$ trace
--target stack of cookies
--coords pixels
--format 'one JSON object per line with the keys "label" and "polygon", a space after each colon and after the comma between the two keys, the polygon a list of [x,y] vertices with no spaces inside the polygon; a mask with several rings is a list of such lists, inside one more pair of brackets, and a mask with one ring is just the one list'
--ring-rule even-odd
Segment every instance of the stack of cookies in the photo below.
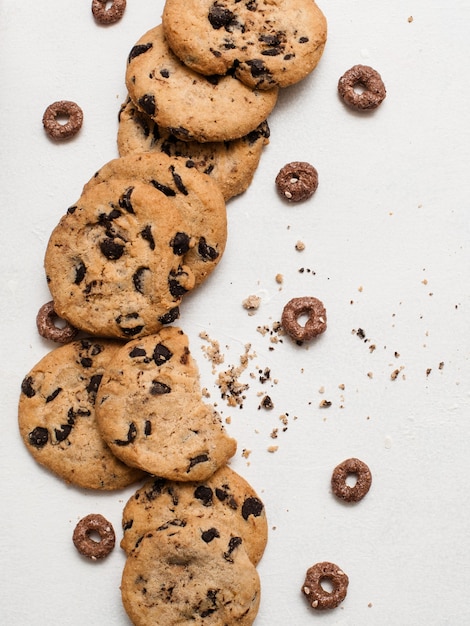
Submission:
{"label": "stack of cookies", "polygon": [[228,0],[167,0],[161,23],[145,33],[130,51],[125,74],[128,96],[119,113],[118,147],[120,156],[104,165],[84,186],[80,198],[67,211],[50,236],[45,256],[45,269],[55,317],[62,318],[74,332],[65,335],[70,342],[49,352],[24,378],[19,405],[19,426],[24,443],[36,460],[68,483],[87,489],[116,490],[146,480],[124,508],[122,549],[128,554],[121,585],[124,607],[134,624],[253,624],[260,602],[260,583],[256,568],[268,540],[264,506],[250,485],[226,465],[236,450],[236,443],[226,432],[215,409],[203,401],[198,371],[183,330],[175,326],[185,294],[204,282],[221,260],[227,240],[226,201],[248,188],[270,134],[267,119],[277,100],[279,90],[302,80],[318,65],[326,40],[326,19],[312,0],[266,0],[241,2]]}

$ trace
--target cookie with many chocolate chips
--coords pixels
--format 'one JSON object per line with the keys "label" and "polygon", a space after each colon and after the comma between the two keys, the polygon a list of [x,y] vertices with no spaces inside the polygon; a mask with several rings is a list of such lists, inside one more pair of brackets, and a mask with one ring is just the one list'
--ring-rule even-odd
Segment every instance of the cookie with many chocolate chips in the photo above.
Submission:
{"label": "cookie with many chocolate chips", "polygon": [[251,88],[267,90],[278,87],[286,87],[300,81],[313,71],[322,56],[327,37],[327,22],[321,10],[313,0],[188,0],[166,0],[162,20],[166,40],[174,53],[188,68],[206,75],[232,73]]}
{"label": "cookie with many chocolate chips", "polygon": [[143,539],[139,549],[128,555],[121,579],[121,594],[124,607],[134,626],[145,626],[149,624],[174,625],[192,624],[200,626],[217,626],[235,624],[242,626],[252,626],[258,612],[260,599],[260,579],[255,567],[248,557],[241,537],[227,535],[223,530],[219,533],[214,529],[196,523],[183,527],[163,529],[158,536],[150,533]]}
{"label": "cookie with many chocolate chips", "polygon": [[77,204],[69,208],[50,236],[45,257],[45,270],[56,313],[75,327],[95,335],[125,338],[136,337],[158,331],[164,324],[173,322],[178,316],[178,307],[184,295],[194,287],[194,276],[190,268],[184,264],[184,255],[197,243],[189,233],[189,226],[171,201],[160,190],[141,182],[114,178],[84,191]]}
{"label": "cookie with many chocolate chips", "polygon": [[225,202],[218,184],[207,175],[201,173],[194,168],[188,168],[183,160],[159,153],[136,153],[114,159],[102,166],[86,184],[84,190],[88,190],[101,182],[112,180],[117,177],[131,181],[138,181],[158,190],[166,197],[166,205],[173,205],[168,213],[169,219],[176,209],[184,226],[182,233],[189,236],[175,239],[180,240],[179,255],[185,266],[189,267],[194,277],[195,285],[199,285],[209,276],[221,260],[227,242],[227,212]]}
{"label": "cookie with many chocolate chips", "polygon": [[254,130],[269,116],[277,101],[278,89],[265,92],[248,87],[229,74],[222,76],[205,76],[194,71],[182,63],[170,50],[164,37],[162,26],[159,25],[143,35],[132,49],[129,55],[126,73],[126,84],[130,97],[135,104],[160,126],[169,129],[171,133],[185,141],[213,142],[230,140],[242,137]]}
{"label": "cookie with many chocolate chips", "polygon": [[130,341],[117,352],[109,366],[101,383],[96,404],[97,421],[103,438],[117,457],[127,464],[168,479],[183,481],[204,480],[227,462],[236,451],[236,442],[226,432],[217,413],[213,407],[203,402],[197,366],[189,350],[188,339],[181,329],[174,327],[165,327],[157,334]]}
{"label": "cookie with many chocolate chips", "polygon": [[21,437],[27,449],[36,461],[67,482],[82,488],[105,490],[121,489],[143,478],[144,472],[127,466],[115,457],[100,435],[95,418],[95,399],[102,377],[111,358],[121,348],[121,342],[110,340],[82,339],[57,348],[46,354],[23,379],[18,408],[18,420]]}
{"label": "cookie with many chocolate chips", "polygon": [[157,125],[146,113],[142,111],[128,98],[119,111],[118,148],[120,156],[145,152],[161,152],[173,157],[181,158],[188,169],[194,168],[214,179],[218,184],[226,201],[246,190],[252,181],[255,172],[258,166],[263,148],[269,141],[270,131],[267,121],[262,122],[257,128],[241,138],[230,141],[201,143],[194,141],[182,141],[168,130]]}
{"label": "cookie with many chocolate chips", "polygon": [[123,537],[120,546],[128,553],[138,548],[143,536],[160,528],[171,528],[189,525],[195,523],[206,529],[207,537],[218,533],[221,527],[243,539],[245,549],[251,561],[256,565],[262,557],[267,541],[267,521],[264,505],[253,488],[244,478],[225,465],[204,481],[183,482],[169,481],[155,476],[146,481],[127,502],[123,512]]}

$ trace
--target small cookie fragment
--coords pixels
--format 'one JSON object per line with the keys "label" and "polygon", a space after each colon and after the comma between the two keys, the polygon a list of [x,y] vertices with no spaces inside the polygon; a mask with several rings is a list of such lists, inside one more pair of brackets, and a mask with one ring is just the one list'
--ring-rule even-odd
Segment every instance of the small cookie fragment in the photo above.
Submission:
{"label": "small cookie fragment", "polygon": [[36,323],[39,334],[44,338],[59,343],[67,343],[73,340],[78,333],[78,329],[77,329],[66,321],[64,327],[58,327],[55,323],[58,318],[54,308],[54,302],[50,301],[43,305],[39,310],[36,319]]}
{"label": "small cookie fragment", "polygon": [[347,105],[357,110],[369,110],[377,108],[386,97],[386,88],[379,73],[371,67],[358,64],[349,69],[339,80],[338,85],[338,91],[340,96]]}
{"label": "small cookie fragment", "polygon": [[315,167],[307,162],[294,161],[285,165],[276,176],[275,183],[280,194],[288,200],[292,202],[304,201],[311,197],[317,189],[318,185],[318,173]]}
{"label": "small cookie fragment", "polygon": [[[301,297],[291,299],[284,307],[281,319],[282,327],[289,336],[298,342],[309,341],[326,330],[327,326],[327,321],[326,310],[322,302],[318,299],[314,297]],[[308,319],[303,327],[298,320],[302,315],[307,315]]]}
{"label": "small cookie fragment", "polygon": [[[362,461],[356,458],[351,458],[344,461],[335,467],[332,475],[331,482],[333,493],[339,498],[347,502],[359,502],[368,492],[372,482],[372,476],[369,467]],[[352,475],[356,477],[356,481],[353,486],[349,486],[346,481],[347,477]]]}
{"label": "small cookie fragment", "polygon": [[95,20],[101,24],[107,25],[115,23],[121,19],[126,8],[126,0],[113,0],[109,7],[107,9],[108,0],[92,0],[92,5],[91,9]]}
{"label": "small cookie fragment", "polygon": [[[314,565],[308,569],[306,575],[302,590],[305,595],[308,599],[309,603],[313,608],[318,610],[331,609],[335,608],[346,598],[349,581],[348,576],[335,564],[328,562],[321,562]],[[332,587],[332,591],[328,591],[320,584],[324,581],[329,581]]]}
{"label": "small cookie fragment", "polygon": [[[67,139],[78,133],[82,126],[83,122],[83,111],[77,104],[71,101],[56,101],[47,107],[43,115],[42,121],[45,131],[52,139],[59,140]],[[65,118],[65,123],[60,123],[59,118]]]}
{"label": "small cookie fragment", "polygon": [[[108,521],[100,514],[89,514],[80,520],[76,526],[73,533],[73,543],[80,554],[93,560],[102,559],[109,555],[114,548],[115,544],[115,533],[112,524]],[[91,535],[96,535],[100,538],[97,542]]]}

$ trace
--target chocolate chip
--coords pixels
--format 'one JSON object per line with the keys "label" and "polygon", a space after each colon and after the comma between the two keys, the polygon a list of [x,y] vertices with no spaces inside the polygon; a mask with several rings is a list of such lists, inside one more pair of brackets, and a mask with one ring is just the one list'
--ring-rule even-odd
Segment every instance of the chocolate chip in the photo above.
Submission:
{"label": "chocolate chip", "polygon": [[138,319],[139,315],[136,313],[130,313],[125,315],[119,315],[115,320],[119,327],[121,331],[124,335],[129,337],[134,336],[138,334],[142,331],[144,327],[141,323],[134,326],[123,326],[123,324],[127,324],[133,320]]}
{"label": "chocolate chip", "polygon": [[125,446],[131,444],[136,438],[137,434],[137,430],[136,425],[132,422],[129,426],[129,427],[126,440],[120,440],[118,439],[114,440],[114,443],[119,446]]}
{"label": "chocolate chip", "polygon": [[224,559],[228,561],[229,562],[233,562],[233,557],[232,559],[231,555],[233,552],[238,546],[242,544],[242,540],[241,537],[231,537],[229,541],[228,549],[223,555]]}
{"label": "chocolate chip", "polygon": [[151,250],[155,250],[155,241],[152,234],[151,229],[151,225],[146,225],[140,234],[143,239],[149,243],[149,246]]}
{"label": "chocolate chip", "polygon": [[75,275],[74,284],[79,285],[83,280],[85,276],[86,272],[86,266],[80,259],[75,267]]}
{"label": "chocolate chip", "polygon": [[47,429],[43,427],[35,427],[28,435],[29,443],[36,448],[40,448],[44,447],[47,443],[49,438],[49,434]]}
{"label": "chocolate chip", "polygon": [[36,393],[35,389],[33,388],[33,384],[34,380],[32,376],[28,376],[23,379],[21,386],[21,390],[23,394],[30,398],[34,397]]}
{"label": "chocolate chip", "polygon": [[231,25],[235,18],[234,13],[227,9],[214,3],[210,8],[208,15],[208,19],[212,27],[217,30],[223,27],[227,29]]}
{"label": "chocolate chip", "polygon": [[207,507],[212,505],[213,497],[213,492],[211,488],[203,485],[200,485],[195,489],[194,494],[195,497],[202,502],[203,505]]}
{"label": "chocolate chip", "polygon": [[169,290],[171,294],[174,298],[179,298],[187,293],[187,289],[182,285],[181,286],[180,281],[181,277],[188,275],[180,266],[177,270],[172,270],[168,277],[168,282]]}
{"label": "chocolate chip", "polygon": [[164,383],[161,382],[153,379],[152,384],[150,390],[150,394],[153,395],[162,395],[167,394],[171,392],[171,387],[170,387]]}
{"label": "chocolate chip", "polygon": [[169,78],[170,74],[169,70],[167,69],[164,69],[160,70],[160,73],[163,78]]}
{"label": "chocolate chip", "polygon": [[164,325],[173,323],[175,320],[179,318],[180,312],[179,307],[175,307],[171,309],[167,313],[163,315],[158,318],[159,322]]}
{"label": "chocolate chip", "polygon": [[198,252],[201,257],[205,260],[215,260],[219,255],[216,249],[208,244],[204,236],[202,236],[199,241],[198,246]]}
{"label": "chocolate chip", "polygon": [[176,188],[184,195],[188,195],[188,191],[183,182],[181,177],[176,171],[174,167],[175,166],[171,166],[170,169]]}
{"label": "chocolate chip", "polygon": [[265,74],[269,74],[262,60],[258,59],[253,59],[246,62],[250,68],[251,74],[254,78],[259,78]]}
{"label": "chocolate chip", "polygon": [[174,354],[162,343],[158,343],[155,347],[153,354],[153,358],[157,366],[160,366],[167,362]]}
{"label": "chocolate chip", "polygon": [[187,472],[189,472],[195,465],[206,462],[210,459],[209,458],[207,454],[202,454],[195,457],[191,458]]}
{"label": "chocolate chip", "polygon": [[149,50],[153,47],[153,43],[148,43],[146,44],[139,44],[134,46],[131,50],[128,57],[128,63],[130,63],[133,59]]}
{"label": "chocolate chip", "polygon": [[161,183],[155,180],[151,180],[150,183],[157,189],[163,193],[168,197],[172,197],[176,196],[176,194],[175,190],[174,190],[168,186]]}
{"label": "chocolate chip", "polygon": [[133,348],[129,354],[130,358],[145,357],[146,355],[146,350],[137,346]]}
{"label": "chocolate chip", "polygon": [[69,436],[73,426],[70,424],[63,424],[65,425],[61,425],[60,430],[58,429],[54,429],[56,440],[59,442],[64,441]]}
{"label": "chocolate chip", "polygon": [[119,202],[119,206],[131,214],[135,214],[131,201],[131,197],[134,187],[129,187],[121,197],[120,196]]}
{"label": "chocolate chip", "polygon": [[264,507],[262,502],[258,498],[252,497],[248,497],[244,502],[242,506],[242,516],[246,521],[251,514],[255,517],[259,517],[262,512]]}
{"label": "chocolate chip", "polygon": [[116,242],[116,240],[108,237],[101,241],[99,245],[100,249],[102,253],[107,259],[112,260],[116,260],[120,258],[123,254],[125,249],[123,244]]}
{"label": "chocolate chip", "polygon": [[150,269],[147,267],[139,267],[133,275],[133,282],[135,290],[143,295],[145,291],[144,287],[145,285],[145,277],[150,275]]}
{"label": "chocolate chip", "polygon": [[48,403],[54,400],[59,394],[62,390],[62,388],[58,387],[48,396],[47,397],[45,402]]}
{"label": "chocolate chip", "polygon": [[150,420],[146,420],[145,423],[144,428],[144,432],[145,436],[150,436],[152,431],[152,424]]}
{"label": "chocolate chip", "polygon": [[202,532],[201,536],[202,540],[206,543],[210,543],[214,538],[219,538],[220,534],[216,528],[211,528],[207,530]]}
{"label": "chocolate chip", "polygon": [[98,389],[102,379],[103,374],[96,374],[91,377],[87,386],[86,390],[90,397],[89,398],[92,404],[94,403]]}
{"label": "chocolate chip", "polygon": [[185,254],[189,251],[190,240],[190,236],[182,232],[178,232],[174,237],[170,243],[171,246],[175,255],[181,256]]}
{"label": "chocolate chip", "polygon": [[152,116],[155,114],[156,110],[155,97],[151,94],[147,94],[138,99],[138,104],[148,115]]}

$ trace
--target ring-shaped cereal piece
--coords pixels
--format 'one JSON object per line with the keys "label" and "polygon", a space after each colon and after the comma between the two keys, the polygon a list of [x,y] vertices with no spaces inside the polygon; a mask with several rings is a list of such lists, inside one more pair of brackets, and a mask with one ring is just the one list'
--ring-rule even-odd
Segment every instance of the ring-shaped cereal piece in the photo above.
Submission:
{"label": "ring-shaped cereal piece", "polygon": [[[331,484],[333,493],[339,498],[347,502],[358,502],[367,494],[371,486],[372,480],[372,475],[368,466],[362,461],[356,458],[350,458],[337,465],[332,473]],[[355,484],[351,486],[346,483],[348,476],[355,476],[356,480]]]}
{"label": "ring-shaped cereal piece", "polygon": [[[115,545],[115,533],[112,524],[99,514],[89,514],[80,520],[75,527],[73,535],[73,542],[79,553],[88,558],[95,560],[105,558],[113,549]],[[93,533],[99,537],[99,542],[92,538]]]}
{"label": "ring-shaped cereal piece", "polygon": [[[326,330],[327,326],[327,319],[326,310],[322,302],[318,299],[314,297],[298,297],[290,300],[285,306],[282,313],[281,324],[286,333],[292,338],[298,342],[309,341]],[[308,319],[303,327],[298,320],[302,315],[307,315]]]}
{"label": "ring-shaped cereal piece", "polygon": [[126,8],[126,0],[113,0],[112,4],[107,9],[106,6],[108,0],[92,0],[92,12],[95,19],[98,22],[105,25],[112,24],[120,20],[122,17]]}
{"label": "ring-shaped cereal piece", "polygon": [[297,202],[306,200],[314,194],[318,186],[318,172],[310,163],[295,161],[285,165],[276,176],[275,183],[279,192],[283,197],[292,202]]}
{"label": "ring-shaped cereal piece", "polygon": [[[348,576],[335,564],[328,562],[321,562],[314,565],[308,569],[306,575],[302,590],[312,607],[318,610],[331,609],[335,608],[346,598],[349,581]],[[322,581],[328,581],[332,587],[331,591],[326,590],[322,585]]]}
{"label": "ring-shaped cereal piece", "polygon": [[36,317],[36,323],[39,334],[44,338],[59,343],[67,343],[73,340],[78,333],[78,329],[66,322],[63,327],[58,327],[55,323],[58,318],[54,308],[54,302],[50,301],[40,308]]}
{"label": "ring-shaped cereal piece", "polygon": [[[386,97],[386,88],[379,73],[371,67],[358,64],[349,69],[339,80],[338,85],[338,92],[344,102],[352,108],[365,111],[377,108]],[[362,88],[361,92],[358,88]]]}
{"label": "ring-shaped cereal piece", "polygon": [[[45,130],[52,139],[59,140],[67,139],[77,134],[81,128],[83,121],[83,111],[75,102],[65,101],[57,101],[48,106],[43,115],[42,121]],[[67,121],[64,123],[58,122],[60,117],[64,117]]]}

